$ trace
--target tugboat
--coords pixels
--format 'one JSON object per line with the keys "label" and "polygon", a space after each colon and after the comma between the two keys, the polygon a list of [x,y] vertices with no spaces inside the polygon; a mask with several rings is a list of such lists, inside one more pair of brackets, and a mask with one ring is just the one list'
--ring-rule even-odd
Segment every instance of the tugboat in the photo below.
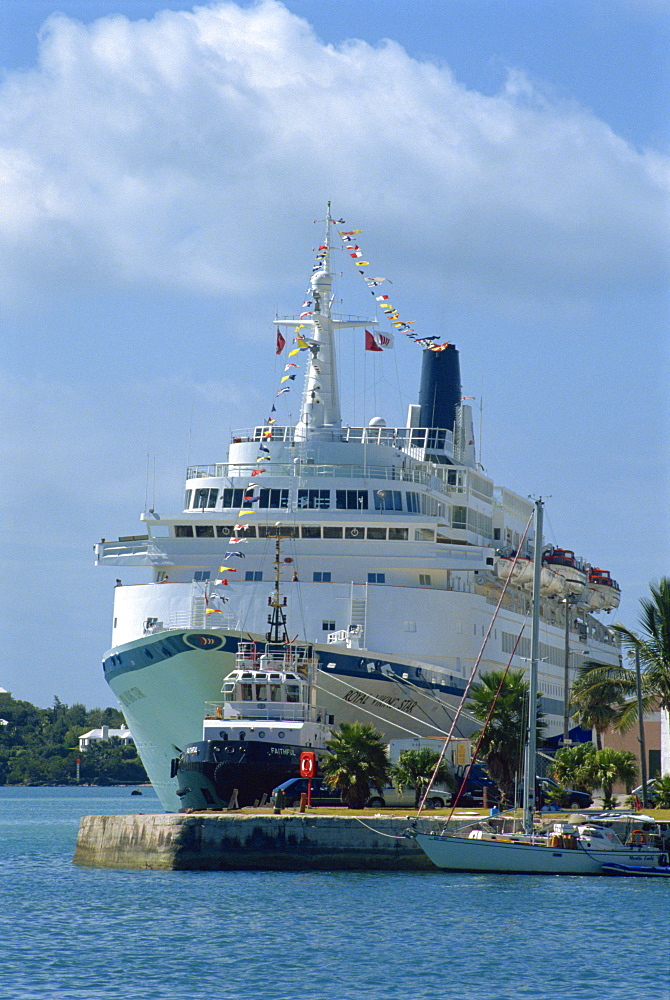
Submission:
{"label": "tugboat", "polygon": [[323,752],[335,719],[317,706],[315,678],[318,662],[310,644],[291,642],[286,629],[286,597],[280,595],[281,539],[279,535],[276,539],[275,587],[267,602],[272,610],[268,616],[269,630],[264,644],[252,641],[239,643],[234,669],[224,678],[221,701],[206,703],[202,740],[186,746],[180,756],[172,761],[171,776],[179,779],[180,810],[236,808],[262,803],[277,785],[299,774],[300,754],[306,751]]}

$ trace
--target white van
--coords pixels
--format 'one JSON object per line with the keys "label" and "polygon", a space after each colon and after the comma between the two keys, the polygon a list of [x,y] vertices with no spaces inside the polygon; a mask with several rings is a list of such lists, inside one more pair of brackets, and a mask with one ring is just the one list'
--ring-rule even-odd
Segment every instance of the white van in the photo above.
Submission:
{"label": "white van", "polygon": [[[403,788],[401,793],[392,785],[384,788],[381,794],[375,789],[367,802],[368,807],[390,807],[415,809],[415,790],[411,788]],[[452,793],[446,786],[435,784],[431,789],[426,805],[427,809],[438,809],[450,805]]]}

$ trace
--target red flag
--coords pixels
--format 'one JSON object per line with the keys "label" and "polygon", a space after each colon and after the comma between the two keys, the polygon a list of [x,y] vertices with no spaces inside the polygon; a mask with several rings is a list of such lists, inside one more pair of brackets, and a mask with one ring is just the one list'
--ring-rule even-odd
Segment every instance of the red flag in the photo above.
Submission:
{"label": "red flag", "polygon": [[279,329],[277,329],[276,346],[276,355],[280,355],[286,343],[285,339],[282,335]]}
{"label": "red flag", "polygon": [[365,351],[382,351],[382,347],[377,344],[374,337],[372,333],[366,329],[365,332]]}

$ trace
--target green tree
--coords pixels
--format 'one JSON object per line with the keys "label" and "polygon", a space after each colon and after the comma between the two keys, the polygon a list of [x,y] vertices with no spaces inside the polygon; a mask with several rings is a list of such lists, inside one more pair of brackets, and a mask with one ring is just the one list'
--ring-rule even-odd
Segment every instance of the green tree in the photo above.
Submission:
{"label": "green tree", "polygon": [[[629,657],[640,656],[643,702],[643,711],[655,704],[670,712],[670,578],[664,576],[658,584],[650,584],[650,597],[640,599],[642,611],[639,621],[639,633],[617,623],[612,627]],[[612,724],[622,732],[626,732],[637,722],[636,669],[625,665],[610,666],[588,663],[578,678],[577,696],[593,703],[599,700],[616,708]]]}
{"label": "green tree", "polygon": [[662,708],[670,711],[670,577],[663,577],[658,584],[650,584],[651,598],[642,598],[640,602],[642,612],[639,621],[640,630],[638,634],[620,624],[614,625],[614,630],[618,635],[625,650],[631,655],[639,654],[647,690],[656,697]]}
{"label": "green tree", "polygon": [[596,731],[596,747],[602,749],[602,735],[607,729],[616,724],[620,716],[622,704],[626,697],[626,689],[619,681],[600,679],[603,665],[592,661],[588,661],[580,667],[571,690],[570,700],[575,720],[582,728]]}
{"label": "green tree", "polygon": [[654,807],[662,809],[670,809],[670,774],[657,778],[654,787]]}
{"label": "green tree", "polygon": [[[524,678],[523,671],[508,671],[505,677],[503,671],[491,671],[472,686],[469,709],[478,719],[485,721],[490,716],[489,722],[484,728],[479,752],[486,759],[491,778],[496,781],[508,798],[513,797],[515,777],[521,774],[525,745],[525,737],[528,730],[528,711],[529,683]],[[537,715],[537,730],[538,746],[542,741],[544,723],[538,694]],[[474,740],[480,734],[473,734]]]}
{"label": "green tree", "polygon": [[638,765],[634,753],[607,747],[595,752],[593,764],[596,783],[603,788],[604,808],[612,808],[615,804],[612,795],[613,784],[618,781],[625,783],[628,793],[638,774]]}
{"label": "green tree", "polygon": [[553,763],[550,769],[551,775],[560,785],[591,792],[597,783],[594,758],[597,752],[596,747],[591,743],[585,743],[563,746],[557,752]]}
{"label": "green tree", "polygon": [[[440,760],[440,754],[428,746],[417,749],[409,749],[401,752],[397,763],[391,770],[391,778],[399,791],[412,787],[415,791],[415,807],[418,808],[421,800],[434,775],[435,781],[445,784],[452,790],[454,786],[454,778],[444,759]],[[439,769],[435,770],[439,760]]]}
{"label": "green tree", "polygon": [[88,783],[107,785],[119,782],[139,783],[147,780],[146,773],[133,745],[124,745],[119,737],[113,737],[106,741],[95,741],[81,752],[81,780]]}
{"label": "green tree", "polygon": [[343,799],[350,809],[364,808],[369,797],[371,785],[381,791],[390,781],[390,764],[383,736],[371,725],[357,722],[351,723],[342,722],[339,730],[327,744],[328,755],[325,759],[322,766],[325,781],[332,788],[338,788]]}

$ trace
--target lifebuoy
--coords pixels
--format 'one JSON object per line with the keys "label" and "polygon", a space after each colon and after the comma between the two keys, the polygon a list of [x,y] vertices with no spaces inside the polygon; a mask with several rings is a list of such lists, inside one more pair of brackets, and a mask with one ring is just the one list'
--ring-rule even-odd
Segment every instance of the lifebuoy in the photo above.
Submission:
{"label": "lifebuoy", "polygon": [[638,830],[633,830],[631,834],[630,840],[631,844],[638,845],[642,845],[647,843],[647,837],[644,831]]}

